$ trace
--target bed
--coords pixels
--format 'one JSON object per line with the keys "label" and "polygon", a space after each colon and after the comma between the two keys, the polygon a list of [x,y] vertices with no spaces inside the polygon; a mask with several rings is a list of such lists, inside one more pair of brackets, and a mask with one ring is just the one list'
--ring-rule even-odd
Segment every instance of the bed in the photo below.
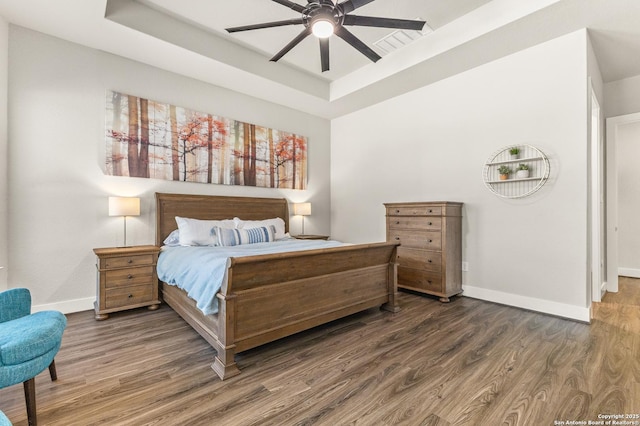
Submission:
{"label": "bed", "polygon": [[[292,252],[230,258],[226,281],[216,296],[218,300],[218,310],[216,314],[205,315],[184,290],[164,282],[160,283],[163,300],[200,334],[217,351],[212,368],[222,380],[241,373],[235,361],[235,354],[301,331],[377,306],[391,312],[398,312],[397,287],[396,243],[380,242]],[[284,219],[287,233],[289,229],[288,203],[286,199],[175,194],[156,193],[156,245],[161,246],[168,235],[176,229],[176,216],[206,220],[219,220],[236,217],[248,220],[259,220],[277,217]]]}

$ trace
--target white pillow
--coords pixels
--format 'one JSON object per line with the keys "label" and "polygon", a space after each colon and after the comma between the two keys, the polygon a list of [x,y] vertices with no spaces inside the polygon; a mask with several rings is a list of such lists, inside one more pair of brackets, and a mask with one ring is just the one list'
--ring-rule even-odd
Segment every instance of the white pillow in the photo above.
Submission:
{"label": "white pillow", "polygon": [[180,245],[179,242],[179,230],[177,229],[170,233],[164,241],[163,244],[167,246],[176,246]]}
{"label": "white pillow", "polygon": [[231,229],[235,228],[235,223],[233,219],[217,220],[202,220],[189,218],[185,218],[176,216],[175,219],[178,226],[179,234],[179,244],[182,246],[215,246],[217,243],[217,237],[215,231],[216,227]]}
{"label": "white pillow", "polygon": [[278,217],[274,218],[256,221],[248,220],[243,220],[236,217],[232,220],[234,220],[237,229],[249,229],[254,228],[274,226],[275,228],[275,239],[278,240],[282,239],[286,237],[285,230],[285,224],[284,220]]}

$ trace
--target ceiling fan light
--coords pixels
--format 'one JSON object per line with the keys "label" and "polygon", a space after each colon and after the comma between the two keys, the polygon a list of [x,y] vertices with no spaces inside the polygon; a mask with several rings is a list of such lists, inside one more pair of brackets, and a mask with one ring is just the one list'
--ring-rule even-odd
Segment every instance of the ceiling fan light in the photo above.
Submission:
{"label": "ceiling fan light", "polygon": [[317,19],[312,25],[312,32],[316,37],[321,38],[328,38],[333,34],[334,30],[334,25],[331,21],[323,19]]}

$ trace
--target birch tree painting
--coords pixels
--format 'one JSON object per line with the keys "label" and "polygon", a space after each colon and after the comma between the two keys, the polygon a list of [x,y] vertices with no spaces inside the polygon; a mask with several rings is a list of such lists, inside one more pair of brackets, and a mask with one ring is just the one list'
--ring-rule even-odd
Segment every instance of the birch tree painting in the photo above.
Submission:
{"label": "birch tree painting", "polygon": [[306,189],[307,173],[307,137],[246,123],[218,116],[107,90],[106,103],[106,174],[111,175],[206,183],[296,189]]}

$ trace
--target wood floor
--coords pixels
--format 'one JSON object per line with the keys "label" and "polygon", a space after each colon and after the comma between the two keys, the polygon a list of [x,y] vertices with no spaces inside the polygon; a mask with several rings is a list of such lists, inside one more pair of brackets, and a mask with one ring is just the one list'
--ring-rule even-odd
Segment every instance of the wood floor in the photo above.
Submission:
{"label": "wood floor", "polygon": [[[595,311],[596,319],[589,325],[459,296],[447,305],[430,298],[401,292],[400,301],[403,310],[396,315],[374,309],[240,354],[237,359],[243,374],[222,383],[210,367],[215,352],[166,305],[156,311],[138,310],[113,314],[107,321],[95,322],[92,311],[68,315],[68,326],[56,361],[59,380],[52,383],[45,371],[36,378],[39,424],[44,425],[447,425],[555,425],[554,421],[598,421],[601,414],[640,414],[640,282],[622,278],[619,294],[608,294]],[[27,425],[22,385],[0,389],[0,407],[16,426]]]}

